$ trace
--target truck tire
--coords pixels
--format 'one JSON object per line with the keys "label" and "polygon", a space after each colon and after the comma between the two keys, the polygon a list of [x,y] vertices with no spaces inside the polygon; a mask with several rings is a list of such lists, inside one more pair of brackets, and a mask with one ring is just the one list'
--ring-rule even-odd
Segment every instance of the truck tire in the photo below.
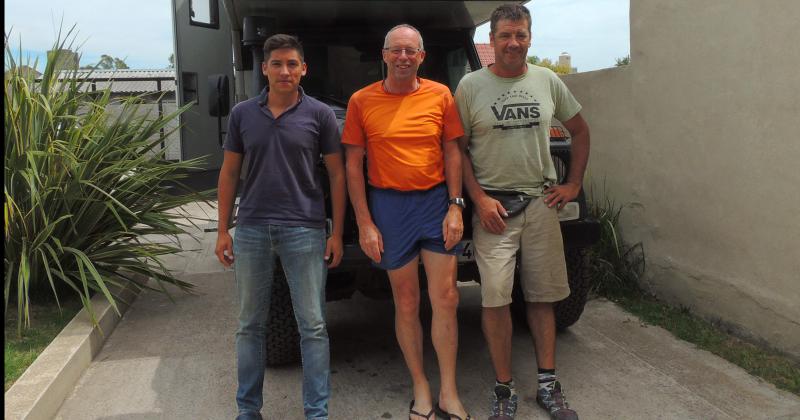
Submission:
{"label": "truck tire", "polygon": [[554,307],[556,322],[556,330],[562,331],[577,322],[583,312],[591,286],[591,273],[589,265],[587,249],[583,248],[565,249],[565,254],[570,291],[570,295],[565,299],[556,303]]}
{"label": "truck tire", "polygon": [[[554,304],[554,309],[557,331],[562,331],[575,323],[581,316],[591,288],[591,275],[588,263],[588,254],[586,248],[566,248],[565,253],[570,294],[567,298]],[[520,326],[527,326],[526,311],[523,294],[519,282],[519,274],[515,272],[515,282],[512,297],[511,311],[514,319]]]}
{"label": "truck tire", "polygon": [[266,366],[272,366],[283,365],[300,361],[299,338],[298,327],[294,316],[289,289],[284,272],[276,270],[273,282],[270,306],[266,328]]}

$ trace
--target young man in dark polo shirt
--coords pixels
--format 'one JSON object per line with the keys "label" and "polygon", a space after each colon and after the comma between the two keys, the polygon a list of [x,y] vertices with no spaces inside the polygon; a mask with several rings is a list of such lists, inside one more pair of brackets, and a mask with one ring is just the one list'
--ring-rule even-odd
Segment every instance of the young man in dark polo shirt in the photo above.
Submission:
{"label": "young man in dark polo shirt", "polygon": [[[326,268],[338,265],[343,254],[342,236],[345,205],[345,177],[338,132],[334,112],[324,104],[304,94],[299,82],[306,72],[302,46],[295,37],[279,34],[265,40],[262,68],[270,86],[257,97],[240,103],[231,111],[218,187],[219,225],[216,254],[225,267],[234,266],[239,307],[236,345],[238,373],[237,420],[261,419],[262,397],[265,368],[265,330],[276,258],[280,259],[289,287],[299,329],[303,368],[303,393],[305,417],[309,420],[328,420],[329,376],[329,344],[324,315]],[[326,240],[324,203],[322,181],[314,168],[321,153],[327,168],[331,190],[333,227],[330,237]],[[227,222],[230,218],[242,165],[246,159],[249,169],[243,180],[235,239],[228,233]]]}

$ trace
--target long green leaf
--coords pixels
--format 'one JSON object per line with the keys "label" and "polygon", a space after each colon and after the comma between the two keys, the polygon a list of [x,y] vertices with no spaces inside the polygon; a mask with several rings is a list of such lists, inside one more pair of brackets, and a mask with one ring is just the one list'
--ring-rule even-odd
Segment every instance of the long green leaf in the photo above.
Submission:
{"label": "long green leaf", "polygon": [[[4,81],[4,146],[4,212],[5,310],[14,305],[19,313],[19,330],[30,325],[30,298],[47,293],[54,294],[57,306],[63,290],[78,294],[92,319],[96,321],[91,304],[92,293],[99,293],[117,309],[112,285],[166,290],[166,283],[190,292],[192,285],[174,277],[160,260],[164,256],[182,251],[176,243],[152,244],[147,238],[187,234],[194,221],[181,221],[186,216],[174,211],[187,203],[208,198],[208,193],[195,193],[179,183],[188,171],[203,166],[200,158],[179,162],[165,161],[160,130],[170,133],[178,129],[179,124],[170,125],[189,105],[163,116],[139,115],[146,98],[114,99],[109,88],[90,93],[86,87],[87,79],[74,71],[61,71],[55,67],[59,53],[48,62],[39,80],[19,69],[31,63],[11,54],[6,33],[6,77]],[[74,48],[75,26],[61,29],[52,49],[58,51]],[[151,287],[133,275],[154,279],[156,287]],[[119,104],[121,111],[112,113],[108,111],[111,104]],[[166,183],[179,186],[171,191],[165,187]]]}

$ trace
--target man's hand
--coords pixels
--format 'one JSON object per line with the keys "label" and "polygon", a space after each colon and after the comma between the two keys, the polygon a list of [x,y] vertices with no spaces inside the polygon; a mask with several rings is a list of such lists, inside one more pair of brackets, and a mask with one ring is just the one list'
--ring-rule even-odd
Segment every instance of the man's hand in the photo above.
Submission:
{"label": "man's hand", "polygon": [[499,201],[489,196],[484,194],[477,203],[476,208],[482,227],[489,232],[495,234],[501,234],[504,230],[506,225],[502,217],[507,215],[506,211]]}
{"label": "man's hand", "polygon": [[382,238],[381,234],[377,227],[374,223],[364,223],[359,226],[359,243],[364,253],[372,260],[377,263],[380,263],[381,259],[381,254],[384,250]]}
{"label": "man's hand", "polygon": [[331,235],[327,240],[325,254],[325,259],[328,263],[328,268],[333,268],[337,267],[340,263],[342,259],[343,253],[343,241],[341,235]]}
{"label": "man's hand", "polygon": [[550,208],[556,205],[558,210],[562,209],[565,205],[576,198],[580,191],[580,185],[569,183],[552,186],[544,190],[545,197],[543,202]]}
{"label": "man's hand", "polygon": [[445,240],[444,246],[446,250],[449,250],[459,243],[463,234],[463,228],[462,209],[454,205],[451,205],[442,224],[443,232],[443,236]]}
{"label": "man's hand", "polygon": [[232,238],[228,232],[220,232],[219,231],[215,249],[215,253],[222,264],[225,268],[230,268],[234,261],[233,244]]}

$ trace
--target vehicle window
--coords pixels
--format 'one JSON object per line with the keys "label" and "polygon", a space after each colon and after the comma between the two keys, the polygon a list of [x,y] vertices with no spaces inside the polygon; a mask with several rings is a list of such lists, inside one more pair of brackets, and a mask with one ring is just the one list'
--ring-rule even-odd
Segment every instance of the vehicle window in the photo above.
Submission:
{"label": "vehicle window", "polygon": [[354,92],[373,82],[381,80],[381,63],[379,53],[371,54],[365,54],[352,46],[338,45],[312,45],[305,44],[305,59],[308,65],[308,73],[303,82],[303,87],[307,93],[313,96],[321,96],[335,99],[345,104]]}
{"label": "vehicle window", "polygon": [[191,12],[190,17],[190,24],[196,26],[200,26],[218,29],[219,27],[219,17],[218,0],[189,0],[190,8]]}
{"label": "vehicle window", "polygon": [[[329,74],[331,75],[327,89],[331,93],[338,97],[349,98],[354,92],[368,84],[382,79],[381,72],[381,63],[379,54],[376,53],[371,56],[367,56],[351,46],[330,46],[328,49],[329,55],[332,59],[329,62]],[[341,61],[340,57],[345,59]]]}
{"label": "vehicle window", "polygon": [[426,45],[426,50],[427,54],[424,62],[420,69],[419,76],[437,81],[448,86],[451,91],[455,91],[458,83],[465,74],[470,71],[466,50],[462,47],[458,47],[451,45]]}
{"label": "vehicle window", "polygon": [[458,83],[465,74],[471,71],[466,52],[464,48],[459,48],[447,53],[448,84],[453,91]]}
{"label": "vehicle window", "polygon": [[[349,44],[347,38],[337,45],[313,43],[304,43],[305,57],[309,72],[304,78],[302,84],[306,93],[314,96],[331,98],[346,104],[352,94],[370,83],[382,80],[384,76],[381,56],[376,47],[374,51],[362,45],[360,48]],[[426,45],[427,54],[418,76],[446,84],[453,92],[461,79],[470,69],[465,47],[451,45]],[[380,45],[381,39],[364,45]]]}

